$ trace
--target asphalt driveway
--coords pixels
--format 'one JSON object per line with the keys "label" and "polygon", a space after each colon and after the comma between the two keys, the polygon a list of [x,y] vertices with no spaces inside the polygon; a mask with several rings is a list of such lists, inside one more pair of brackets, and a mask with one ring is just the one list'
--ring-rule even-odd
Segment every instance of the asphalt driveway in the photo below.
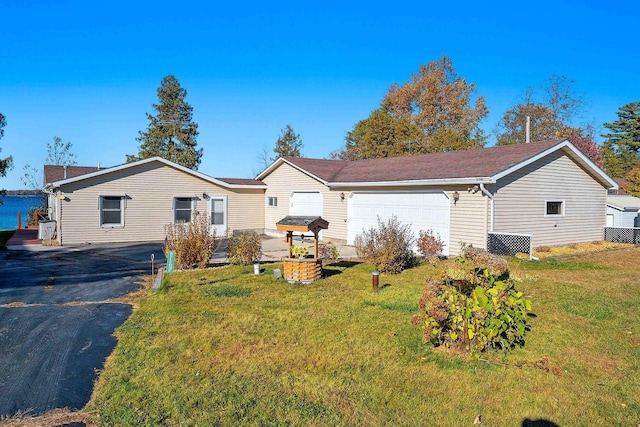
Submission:
{"label": "asphalt driveway", "polygon": [[164,264],[162,243],[131,245],[91,245],[80,247],[67,247],[36,251],[14,250],[0,252],[0,418],[20,412],[38,415],[55,408],[80,409],[88,402],[98,370],[102,368],[106,358],[117,344],[112,331],[126,320],[133,310],[130,305],[112,301],[140,288],[141,276],[151,273],[151,253],[155,258],[155,266]]}

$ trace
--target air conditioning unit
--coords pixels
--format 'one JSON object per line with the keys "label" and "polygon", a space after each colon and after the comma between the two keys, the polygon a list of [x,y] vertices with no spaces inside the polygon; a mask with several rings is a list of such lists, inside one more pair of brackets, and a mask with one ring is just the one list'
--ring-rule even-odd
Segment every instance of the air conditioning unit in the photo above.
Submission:
{"label": "air conditioning unit", "polygon": [[38,235],[38,239],[43,240],[50,240],[54,238],[56,234],[56,220],[45,220],[39,222]]}

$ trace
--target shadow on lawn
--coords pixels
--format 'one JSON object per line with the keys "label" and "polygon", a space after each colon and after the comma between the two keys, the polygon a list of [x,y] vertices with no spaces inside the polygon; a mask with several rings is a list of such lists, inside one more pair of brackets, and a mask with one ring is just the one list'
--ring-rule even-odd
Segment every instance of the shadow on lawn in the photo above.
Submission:
{"label": "shadow on lawn", "polygon": [[323,277],[326,278],[336,275],[341,274],[345,270],[361,263],[360,262],[350,261],[338,261],[323,265]]}

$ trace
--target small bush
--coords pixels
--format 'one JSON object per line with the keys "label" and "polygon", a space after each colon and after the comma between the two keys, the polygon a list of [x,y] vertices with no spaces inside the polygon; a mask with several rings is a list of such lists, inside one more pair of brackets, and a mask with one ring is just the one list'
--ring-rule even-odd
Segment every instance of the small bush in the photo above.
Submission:
{"label": "small bush", "polygon": [[335,260],[340,258],[340,253],[336,247],[333,243],[329,243],[319,242],[318,247],[318,251],[320,253],[316,256],[319,258],[329,260]]}
{"label": "small bush", "polygon": [[229,239],[227,247],[227,255],[230,263],[236,265],[250,265],[259,261],[262,255],[261,237],[255,232],[243,232]]}
{"label": "small bush", "polygon": [[416,243],[420,254],[425,257],[432,257],[436,256],[440,254],[444,248],[444,243],[438,234],[435,236],[433,230],[420,230],[418,239]]}
{"label": "small bush", "polygon": [[196,213],[193,220],[188,223],[176,223],[165,226],[166,237],[165,242],[165,255],[171,250],[175,251],[175,269],[204,268],[206,266],[218,247],[220,243],[216,238],[214,230],[211,230],[207,216]]}
{"label": "small bush", "polygon": [[355,240],[356,252],[359,257],[376,266],[379,271],[392,274],[399,273],[405,269],[414,265],[416,260],[412,248],[415,239],[408,225],[400,223],[394,215],[392,218],[385,222],[378,218],[378,225],[368,230],[357,236]]}
{"label": "small bush", "polygon": [[510,278],[506,261],[481,249],[467,248],[464,253],[451,264],[446,266],[437,279],[432,277],[428,279],[419,302],[422,314],[412,317],[412,325],[423,327],[423,341],[446,346],[460,352],[475,355],[489,348],[508,350],[518,345],[524,345],[524,336],[527,329],[527,314],[531,309],[531,302],[514,288],[514,280]]}

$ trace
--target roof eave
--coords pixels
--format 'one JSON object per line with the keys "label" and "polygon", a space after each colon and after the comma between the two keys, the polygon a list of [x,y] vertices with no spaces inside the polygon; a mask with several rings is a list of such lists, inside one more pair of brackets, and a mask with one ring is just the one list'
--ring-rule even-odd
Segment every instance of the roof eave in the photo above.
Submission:
{"label": "roof eave", "polygon": [[108,174],[133,167],[156,161],[177,169],[200,178],[204,180],[225,188],[237,189],[252,188],[266,188],[266,186],[259,186],[235,184],[229,184],[225,182],[209,176],[200,172],[190,169],[160,157],[153,157],[109,168],[102,169],[75,177],[52,182],[51,186],[58,189],[60,186],[87,179]]}
{"label": "roof eave", "polygon": [[325,184],[331,188],[352,188],[375,187],[386,187],[409,186],[433,186],[454,185],[485,184],[490,184],[496,182],[489,177],[472,177],[470,178],[451,178],[439,179],[417,180],[385,181],[359,182],[332,182]]}

